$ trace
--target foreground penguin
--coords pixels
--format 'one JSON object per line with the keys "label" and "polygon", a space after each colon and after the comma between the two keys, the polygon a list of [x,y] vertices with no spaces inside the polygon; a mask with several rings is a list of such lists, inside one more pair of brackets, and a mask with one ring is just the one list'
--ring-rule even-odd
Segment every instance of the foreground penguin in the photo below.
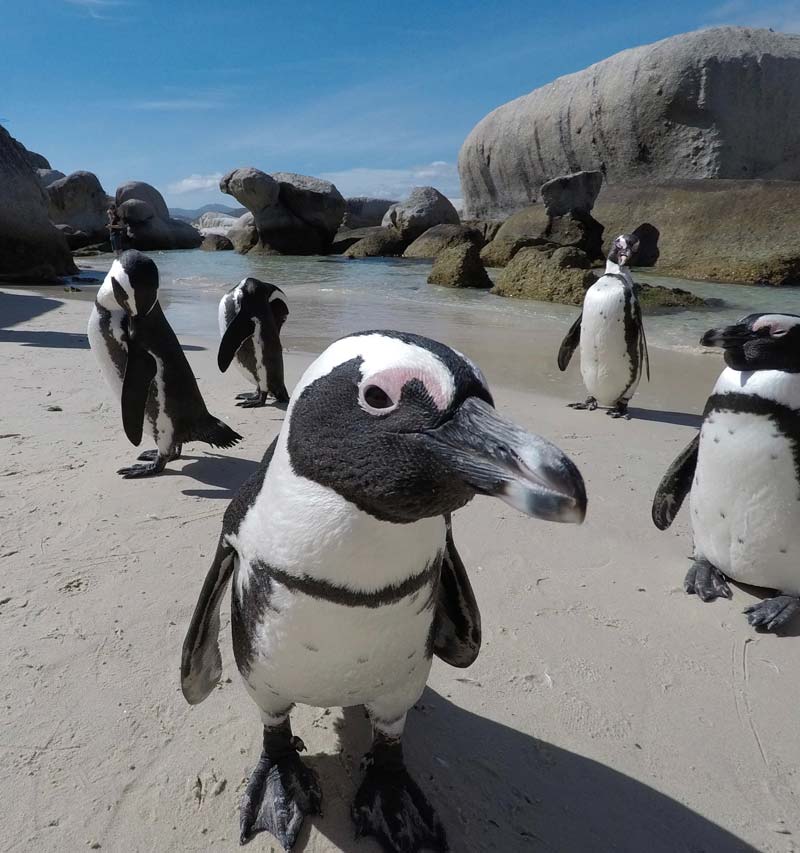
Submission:
{"label": "foreground penguin", "polygon": [[523,512],[546,520],[581,523],[587,499],[580,472],[557,447],[498,416],[482,374],[469,360],[440,343],[411,334],[383,331],[352,335],[331,345],[306,371],[293,394],[281,432],[226,511],[216,555],[201,592],[182,650],[182,690],[190,704],[205,700],[220,679],[219,612],[226,585],[232,579],[232,638],[236,663],[263,722],[263,751],[239,807],[242,843],[261,830],[269,830],[287,850],[293,846],[305,815],[320,812],[321,794],[315,772],[299,759],[303,744],[292,732],[288,715],[296,702],[322,707],[365,705],[373,726],[373,742],[352,810],[357,835],[375,835],[388,851],[447,850],[444,830],[427,799],[405,769],[401,741],[406,715],[424,690],[434,653],[454,666],[467,667],[477,658],[481,640],[480,615],[450,528],[450,514],[480,493],[499,497]]}
{"label": "foreground penguin", "polygon": [[162,471],[167,462],[180,456],[183,442],[202,441],[213,446],[227,448],[239,441],[241,436],[208,412],[187,359],[158,302],[158,269],[153,261],[138,251],[128,250],[115,260],[98,292],[88,327],[90,345],[112,390],[120,399],[125,434],[136,447],[140,444],[145,424],[158,449],[142,453],[138,458],[149,463],[121,468],[118,472],[126,478],[152,476]]}
{"label": "foreground penguin", "polygon": [[708,331],[701,341],[702,345],[724,347],[727,368],[722,372],[706,404],[702,428],[668,470],[655,494],[652,515],[657,528],[668,529],[689,490],[694,546],[694,560],[684,582],[685,590],[707,601],[732,595],[727,579],[777,590],[780,594],[745,609],[750,624],[772,630],[783,626],[800,608],[800,390],[800,317],[786,314],[751,314],[736,325]]}
{"label": "foreground penguin", "polygon": [[220,333],[222,337],[218,353],[218,366],[224,373],[233,361],[246,378],[257,386],[256,392],[238,395],[239,405],[246,408],[265,406],[268,395],[272,394],[278,403],[288,403],[289,396],[284,384],[284,372],[280,330],[289,313],[285,292],[273,285],[248,276],[221,298],[218,311]]}
{"label": "foreground penguin", "polygon": [[634,288],[633,280],[627,265],[638,248],[639,239],[632,235],[622,235],[616,238],[607,259],[605,274],[586,291],[582,312],[568,332],[559,349],[557,363],[561,372],[566,369],[575,350],[580,343],[581,374],[589,395],[585,402],[569,404],[571,408],[593,410],[600,406],[609,407],[607,412],[611,417],[628,419],[627,407],[637,388],[644,366],[649,380],[649,360],[640,307]]}

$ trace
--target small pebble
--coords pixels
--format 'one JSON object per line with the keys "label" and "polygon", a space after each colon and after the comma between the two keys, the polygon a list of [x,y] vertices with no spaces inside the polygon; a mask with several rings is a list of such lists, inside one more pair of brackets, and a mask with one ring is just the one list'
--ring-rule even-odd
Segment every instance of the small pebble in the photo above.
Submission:
{"label": "small pebble", "polygon": [[47,411],[52,412],[61,412],[62,410],[63,409],[59,406],[55,405],[51,406],[47,406]]}

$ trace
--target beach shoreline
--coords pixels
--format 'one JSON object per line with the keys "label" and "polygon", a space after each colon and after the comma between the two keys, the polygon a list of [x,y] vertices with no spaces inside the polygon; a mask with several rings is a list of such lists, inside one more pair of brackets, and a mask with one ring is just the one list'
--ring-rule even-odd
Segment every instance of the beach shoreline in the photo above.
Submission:
{"label": "beach shoreline", "polygon": [[[461,349],[485,370],[500,412],[560,445],[583,470],[589,497],[587,522],[580,527],[534,523],[499,502],[478,498],[454,516],[455,536],[482,610],[485,645],[474,667],[460,671],[435,661],[427,692],[409,717],[406,751],[410,772],[431,797],[455,851],[701,850],[789,852],[800,829],[795,792],[800,745],[790,736],[800,697],[797,639],[755,634],[741,613],[754,594],[735,586],[733,599],[704,604],[681,590],[691,546],[685,511],[667,533],[657,532],[649,518],[650,500],[663,472],[691,437],[722,360],[718,356],[651,348],[653,382],[640,385],[629,423],[564,407],[583,395],[577,363],[560,375],[554,359],[562,331],[537,327],[536,335],[480,324],[464,310],[462,319],[417,314],[411,300],[406,307],[362,312],[364,329],[388,318]],[[180,643],[211,559],[227,502],[255,466],[284,419],[279,409],[241,410],[233,404],[241,378],[216,370],[216,337],[180,335],[210,410],[245,436],[234,450],[218,452],[195,444],[159,478],[123,482],[114,471],[136,457],[84,336],[92,292],[0,288],[0,379],[9,396],[0,428],[0,600],[5,716],[2,771],[4,850],[87,850],[238,850],[238,799],[260,749],[260,720],[241,686],[231,655],[228,603],[223,603],[223,682],[201,706],[188,707],[179,691]],[[322,780],[324,817],[307,822],[297,849],[308,851],[378,851],[371,841],[354,842],[349,813],[369,735],[361,712],[297,707],[292,722]],[[286,382],[290,390],[337,321],[321,319],[300,299],[286,324]],[[250,845],[267,851],[272,840],[262,835]]]}

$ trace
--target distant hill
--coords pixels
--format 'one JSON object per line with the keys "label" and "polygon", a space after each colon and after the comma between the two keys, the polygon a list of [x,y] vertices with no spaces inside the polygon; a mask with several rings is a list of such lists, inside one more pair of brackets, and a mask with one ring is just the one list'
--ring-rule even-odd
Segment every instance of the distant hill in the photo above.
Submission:
{"label": "distant hill", "polygon": [[170,207],[169,212],[172,217],[192,222],[199,218],[203,213],[210,212],[217,212],[237,217],[242,215],[247,212],[247,209],[242,207],[232,207],[222,203],[210,203],[196,209],[189,209]]}

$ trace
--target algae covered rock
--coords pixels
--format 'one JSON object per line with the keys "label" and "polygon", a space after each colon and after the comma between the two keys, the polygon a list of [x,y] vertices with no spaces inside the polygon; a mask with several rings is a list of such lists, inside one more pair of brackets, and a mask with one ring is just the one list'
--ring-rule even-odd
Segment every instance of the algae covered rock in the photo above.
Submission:
{"label": "algae covered rock", "polygon": [[492,282],[481,262],[479,249],[475,243],[469,241],[456,244],[441,251],[434,262],[432,270],[428,278],[428,283],[451,287],[491,288]]}

